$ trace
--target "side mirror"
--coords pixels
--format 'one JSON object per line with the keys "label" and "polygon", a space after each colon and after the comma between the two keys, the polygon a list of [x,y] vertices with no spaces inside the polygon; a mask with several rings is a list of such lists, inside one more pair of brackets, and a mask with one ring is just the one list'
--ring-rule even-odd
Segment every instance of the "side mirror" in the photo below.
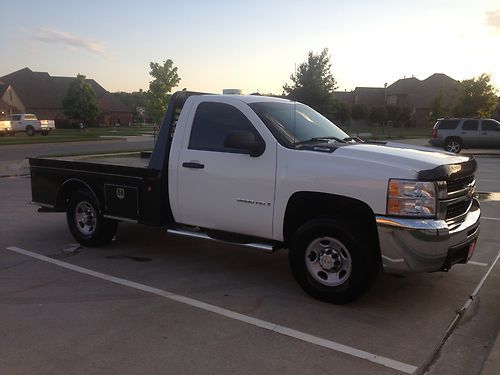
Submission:
{"label": "side mirror", "polygon": [[265,150],[265,143],[261,140],[256,138],[254,134],[250,132],[246,131],[233,131],[235,132],[230,132],[224,142],[224,147],[246,151],[251,157],[257,157],[263,154]]}

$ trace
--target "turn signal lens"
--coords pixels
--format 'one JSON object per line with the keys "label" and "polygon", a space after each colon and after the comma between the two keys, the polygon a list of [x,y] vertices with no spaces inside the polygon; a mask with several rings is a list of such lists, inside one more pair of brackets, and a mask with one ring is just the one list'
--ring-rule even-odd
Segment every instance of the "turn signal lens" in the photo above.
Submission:
{"label": "turn signal lens", "polygon": [[387,215],[404,216],[408,216],[431,217],[436,215],[436,187],[434,182],[427,182],[407,180],[390,179],[388,184],[387,201]]}

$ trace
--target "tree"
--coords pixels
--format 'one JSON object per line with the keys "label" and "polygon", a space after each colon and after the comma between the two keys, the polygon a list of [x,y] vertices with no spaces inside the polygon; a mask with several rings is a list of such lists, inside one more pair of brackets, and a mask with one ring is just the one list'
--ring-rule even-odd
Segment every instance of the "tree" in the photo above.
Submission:
{"label": "tree", "polygon": [[[126,92],[116,92],[112,94],[117,98],[132,112],[137,116],[137,107],[146,107],[146,93],[141,89],[138,91],[130,93]],[[142,121],[142,116],[141,119]]]}
{"label": "tree", "polygon": [[401,114],[401,107],[394,105],[387,105],[385,109],[386,109],[386,119],[387,121],[391,121],[394,125],[397,121],[398,122],[400,114]]}
{"label": "tree", "polygon": [[500,120],[500,95],[497,99],[497,103],[495,111],[494,116],[497,120]]}
{"label": "tree", "polygon": [[295,73],[290,76],[292,83],[291,85],[285,84],[283,87],[284,92],[290,99],[302,102],[310,106],[327,117],[331,117],[334,103],[333,92],[336,88],[336,82],[331,73],[331,63],[327,47],[319,54],[315,54],[310,50],[307,61],[300,64]]}
{"label": "tree", "polygon": [[377,123],[383,126],[385,121],[386,121],[387,115],[387,114],[386,110],[384,106],[373,106],[370,111],[369,118],[370,122],[373,123]]}
{"label": "tree", "polygon": [[342,125],[343,124],[351,117],[351,108],[348,103],[342,102],[339,102],[335,103],[335,116],[334,114],[335,119],[339,121]]}
{"label": "tree", "polygon": [[401,127],[404,127],[410,122],[411,118],[411,109],[407,106],[402,106],[404,107],[400,107],[400,113],[398,119],[399,124],[400,122]]}
{"label": "tree", "polygon": [[490,76],[484,73],[477,77],[460,82],[460,89],[461,93],[454,111],[454,115],[461,117],[486,117],[491,116],[496,107],[497,97],[495,93],[495,88],[490,83]]}
{"label": "tree", "polygon": [[78,74],[76,78],[69,86],[67,94],[63,101],[63,106],[65,115],[74,120],[80,121],[87,124],[91,124],[96,121],[100,114],[100,113],[97,103],[96,95],[91,85],[86,81],[86,77],[84,75]]}
{"label": "tree", "polygon": [[173,88],[177,86],[181,79],[178,75],[177,68],[173,66],[173,61],[169,59],[162,64],[150,62],[150,68],[151,70],[149,74],[154,78],[149,85],[149,89],[146,95],[146,109],[149,116],[151,116],[158,124],[162,119],[166,111],[171,95],[169,94]]}
{"label": "tree", "polygon": [[434,122],[435,121],[440,118],[446,117],[450,115],[450,112],[449,107],[444,106],[443,101],[444,100],[442,91],[440,91],[438,95],[431,101],[431,113],[430,120]]}
{"label": "tree", "polygon": [[362,104],[355,104],[352,108],[351,115],[352,119],[357,121],[366,119],[367,115],[367,111],[366,107]]}

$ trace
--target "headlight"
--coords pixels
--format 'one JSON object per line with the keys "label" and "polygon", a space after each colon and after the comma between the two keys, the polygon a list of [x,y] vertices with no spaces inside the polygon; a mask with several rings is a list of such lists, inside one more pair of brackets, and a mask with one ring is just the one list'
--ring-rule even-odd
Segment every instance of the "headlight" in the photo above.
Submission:
{"label": "headlight", "polygon": [[405,180],[401,180],[389,179],[387,198],[387,215],[406,216],[431,217],[436,215],[436,187],[434,182],[428,182]]}

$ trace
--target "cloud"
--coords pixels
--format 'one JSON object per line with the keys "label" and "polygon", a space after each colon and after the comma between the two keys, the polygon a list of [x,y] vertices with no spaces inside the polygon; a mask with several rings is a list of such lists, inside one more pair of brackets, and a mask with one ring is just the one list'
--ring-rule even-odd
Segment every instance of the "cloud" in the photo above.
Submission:
{"label": "cloud", "polygon": [[94,53],[104,53],[106,48],[104,41],[91,40],[85,39],[59,30],[48,28],[37,28],[28,30],[30,34],[30,39],[47,43],[57,44],[71,48],[81,48]]}
{"label": "cloud", "polygon": [[493,28],[496,32],[500,32],[500,9],[492,11],[490,11],[486,12],[486,21],[489,26]]}

